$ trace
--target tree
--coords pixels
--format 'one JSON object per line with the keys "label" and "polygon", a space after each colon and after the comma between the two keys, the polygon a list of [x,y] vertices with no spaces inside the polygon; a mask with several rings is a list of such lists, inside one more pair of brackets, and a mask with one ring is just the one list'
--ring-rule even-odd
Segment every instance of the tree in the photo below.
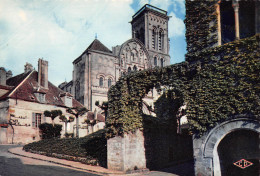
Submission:
{"label": "tree", "polygon": [[89,111],[89,110],[84,107],[80,108],[82,107],[76,107],[72,108],[68,108],[66,111],[72,115],[75,116],[76,120],[76,136],[78,139],[79,135],[79,118],[78,120],[79,116],[81,116],[85,114],[85,113]]}
{"label": "tree", "polygon": [[61,121],[65,123],[65,135],[67,132],[67,123],[69,123],[74,121],[74,117],[70,116],[68,120],[65,116],[66,115],[61,115],[59,118]]}
{"label": "tree", "polygon": [[46,110],[45,112],[44,110],[44,116],[49,117],[52,119],[52,124],[54,128],[54,120],[57,116],[61,116],[62,115],[62,111],[60,110],[54,110],[50,111]]}
{"label": "tree", "polygon": [[95,104],[97,106],[103,110],[105,114],[105,121],[107,119],[108,111],[108,102],[107,101],[103,102],[102,103],[100,106],[99,101],[96,101]]}

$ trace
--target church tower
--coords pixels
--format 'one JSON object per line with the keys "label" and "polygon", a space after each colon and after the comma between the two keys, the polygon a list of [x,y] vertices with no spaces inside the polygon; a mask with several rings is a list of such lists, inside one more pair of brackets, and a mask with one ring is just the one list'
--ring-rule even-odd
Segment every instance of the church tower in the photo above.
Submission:
{"label": "church tower", "polygon": [[153,67],[158,66],[160,67],[165,66],[170,64],[169,48],[168,27],[169,16],[167,15],[167,11],[158,8],[148,4],[146,4],[136,13],[132,16],[132,22],[131,20],[132,28],[132,38],[136,38],[140,40],[144,45],[148,51],[150,57],[151,63]]}

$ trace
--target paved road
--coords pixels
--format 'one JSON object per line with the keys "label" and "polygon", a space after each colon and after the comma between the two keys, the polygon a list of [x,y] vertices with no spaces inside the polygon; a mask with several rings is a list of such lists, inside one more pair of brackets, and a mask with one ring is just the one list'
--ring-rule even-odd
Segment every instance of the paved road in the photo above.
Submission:
{"label": "paved road", "polygon": [[60,166],[61,165],[54,164],[47,162],[33,159],[24,157],[21,157],[8,153],[8,149],[14,147],[18,147],[14,145],[0,145],[0,176],[75,176],[73,175],[82,176],[99,176],[96,174],[94,174],[86,172]]}

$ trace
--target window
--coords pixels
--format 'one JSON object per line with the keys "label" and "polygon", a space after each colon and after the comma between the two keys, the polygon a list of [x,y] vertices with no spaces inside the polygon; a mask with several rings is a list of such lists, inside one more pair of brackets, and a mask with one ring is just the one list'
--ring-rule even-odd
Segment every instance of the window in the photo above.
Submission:
{"label": "window", "polygon": [[163,64],[163,62],[164,62],[162,58],[161,61],[161,67],[165,66]]}
{"label": "window", "polygon": [[41,93],[37,92],[39,93],[35,93],[35,95],[37,99],[40,103],[45,103],[45,93]]}
{"label": "window", "polygon": [[255,4],[257,2],[249,1],[239,1],[239,22],[240,30],[239,28],[240,34],[240,39],[248,37],[255,35],[256,31],[256,19],[255,21],[256,16],[255,13],[256,9]]}
{"label": "window", "polygon": [[108,82],[108,88],[110,88],[112,84],[112,81],[109,77]]}
{"label": "window", "polygon": [[144,45],[145,41],[145,33],[143,28],[141,28],[140,31],[140,40]]}
{"label": "window", "polygon": [[103,87],[103,77],[100,77],[99,80],[99,86],[102,87]]}
{"label": "window", "polygon": [[131,71],[131,67],[128,67],[128,73],[132,72]]}
{"label": "window", "polygon": [[229,42],[235,40],[235,25],[234,10],[232,6],[232,1],[224,1],[220,3],[221,18],[221,36],[222,44],[228,43]]}
{"label": "window", "polygon": [[79,102],[80,92],[80,83],[81,82],[77,81],[75,87],[75,96],[76,100],[78,100]]}
{"label": "window", "polygon": [[41,123],[41,118],[42,114],[38,113],[33,113],[32,116],[32,127],[37,128],[38,128]]}
{"label": "window", "polygon": [[220,15],[220,23],[219,23],[221,30],[221,44],[224,44],[235,40],[236,39],[244,38],[252,36],[256,34],[257,33],[256,24],[257,26],[256,13],[257,5],[255,1],[226,1],[222,0],[219,5]]}
{"label": "window", "polygon": [[154,57],[154,66],[157,66],[157,57]]}
{"label": "window", "polygon": [[156,29],[154,28],[152,31],[152,48],[155,49],[156,43],[155,39],[156,37],[155,38],[156,33]]}
{"label": "window", "polygon": [[163,32],[162,29],[159,33],[158,38],[158,47],[160,51],[163,49]]}
{"label": "window", "polygon": [[133,71],[135,71],[136,73],[137,69],[136,64],[135,66],[134,64]]}

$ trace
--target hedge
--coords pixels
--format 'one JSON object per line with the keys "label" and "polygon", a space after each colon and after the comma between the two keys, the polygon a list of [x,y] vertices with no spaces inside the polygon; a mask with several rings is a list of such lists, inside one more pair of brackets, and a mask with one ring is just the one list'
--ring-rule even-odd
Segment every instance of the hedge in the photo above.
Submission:
{"label": "hedge", "polygon": [[73,138],[51,139],[47,139],[25,145],[23,148],[26,151],[42,154],[49,156],[53,156],[59,158],[78,161],[83,163],[95,165],[100,165],[106,167],[107,159],[107,141],[105,137],[106,131],[103,129],[89,135],[85,137],[79,138]]}

